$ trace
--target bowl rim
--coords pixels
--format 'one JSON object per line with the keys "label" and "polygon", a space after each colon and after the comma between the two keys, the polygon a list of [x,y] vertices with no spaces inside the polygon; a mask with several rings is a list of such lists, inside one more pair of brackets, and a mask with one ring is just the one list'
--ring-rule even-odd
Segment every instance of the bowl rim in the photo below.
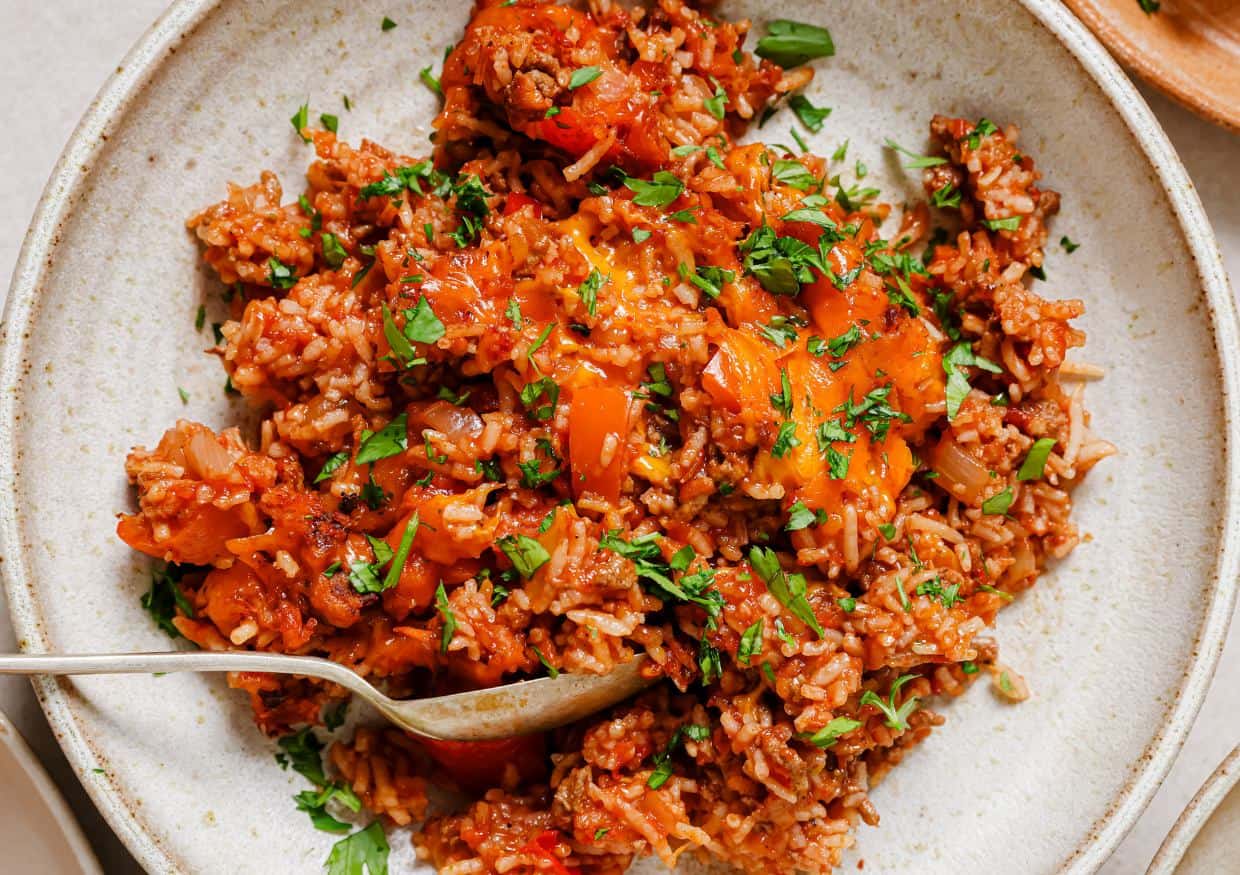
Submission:
{"label": "bowl rim", "polygon": [[1177,819],[1161,845],[1145,875],[1172,875],[1196,839],[1201,830],[1222,803],[1240,783],[1240,745],[1238,745],[1224,759],[1206,780]]}
{"label": "bowl rim", "polygon": [[[1139,818],[1177,757],[1205,697],[1225,640],[1240,580],[1240,539],[1227,538],[1240,512],[1240,325],[1216,239],[1195,189],[1168,138],[1143,98],[1095,36],[1061,4],[1030,0],[1014,0],[1067,49],[1109,100],[1164,189],[1193,259],[1211,319],[1221,385],[1224,421],[1225,490],[1210,601],[1170,715],[1140,757],[1140,765],[1090,833],[1064,858],[1062,873],[1092,873],[1102,865]],[[66,218],[82,193],[109,135],[170,54],[211,14],[228,0],[176,0],[142,35],[102,87],[70,137],[39,200],[16,263],[0,331],[0,483],[14,483],[18,462],[17,419],[31,320]],[[20,649],[46,652],[48,643],[36,589],[27,571],[13,489],[0,489],[0,568]],[[181,864],[174,852],[141,825],[134,802],[111,780],[82,780],[88,795],[136,859],[149,871],[177,871]],[[33,686],[54,734],[82,779],[98,759],[88,733],[73,713],[71,684],[49,677],[34,677]]]}

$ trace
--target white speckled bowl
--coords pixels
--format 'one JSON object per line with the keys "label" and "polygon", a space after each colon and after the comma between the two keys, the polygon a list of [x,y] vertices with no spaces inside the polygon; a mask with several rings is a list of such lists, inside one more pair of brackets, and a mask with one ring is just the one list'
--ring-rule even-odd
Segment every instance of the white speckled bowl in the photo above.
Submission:
{"label": "white speckled bowl", "polygon": [[1192,799],[1168,834],[1145,875],[1213,875],[1234,871],[1240,858],[1240,745],[1224,760]]}
{"label": "white speckled bowl", "polygon": [[[1004,659],[1026,675],[1034,696],[1020,707],[1003,706],[982,687],[946,708],[950,720],[873,794],[884,825],[861,830],[859,852],[869,873],[1092,872],[1116,846],[1165,775],[1200,704],[1217,658],[1235,594],[1237,550],[1222,534],[1236,526],[1237,319],[1208,223],[1182,167],[1143,101],[1091,36],[1056,3],[1009,1],[835,4],[748,1],[724,6],[729,14],[823,21],[835,32],[839,56],[823,63],[809,96],[836,109],[814,145],[828,153],[846,136],[896,202],[915,184],[879,146],[883,137],[920,145],[932,111],[1015,121],[1066,204],[1053,229],[1083,244],[1072,257],[1052,246],[1047,266],[1051,294],[1087,300],[1088,358],[1111,372],[1089,395],[1097,430],[1123,448],[1078,491],[1078,520],[1090,537],[1000,620]],[[178,415],[223,425],[237,416],[220,393],[223,376],[192,324],[200,302],[217,318],[219,302],[182,220],[191,210],[220,198],[228,180],[253,181],[261,168],[275,168],[295,194],[309,154],[287,122],[307,94],[315,111],[336,111],[345,137],[369,136],[413,153],[422,150],[435,104],[415,78],[460,32],[468,4],[181,0],[159,21],[118,70],[78,129],[49,184],[20,258],[8,304],[0,408],[0,511],[4,576],[19,637],[28,651],[155,650],[168,645],[137,605],[148,566],[113,537],[114,513],[133,501],[122,474],[123,455],[135,443],[152,443]],[[242,701],[214,677],[167,676],[41,681],[37,688],[52,725],[98,806],[149,870],[206,873],[315,871],[333,838],[313,830],[289,800],[301,780],[276,768]],[[415,869],[407,841],[396,838],[395,872]],[[763,134],[784,140],[789,118],[784,113]],[[344,113],[339,95],[349,94],[357,108]],[[399,27],[379,32],[386,13]]]}

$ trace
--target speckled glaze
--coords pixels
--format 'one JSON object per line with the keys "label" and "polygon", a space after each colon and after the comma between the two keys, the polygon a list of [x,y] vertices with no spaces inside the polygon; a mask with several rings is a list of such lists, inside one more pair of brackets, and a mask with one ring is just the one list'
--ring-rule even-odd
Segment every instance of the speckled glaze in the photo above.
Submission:
{"label": "speckled glaze", "polygon": [[1194,797],[1171,829],[1147,871],[1147,875],[1215,875],[1233,870],[1240,857],[1240,747],[1236,747],[1219,766]]}
{"label": "speckled glaze", "polygon": [[[918,182],[878,147],[884,137],[918,146],[933,110],[1015,122],[1066,204],[1052,229],[1083,244],[1071,257],[1052,244],[1046,266],[1051,295],[1086,299],[1087,358],[1111,374],[1088,392],[1096,430],[1122,447],[1076,494],[1085,543],[1001,617],[998,635],[1005,661],[1025,675],[1034,695],[1019,707],[1006,706],[982,687],[943,708],[949,720],[873,793],[883,827],[862,830],[847,870],[864,858],[867,873],[1093,872],[1129,829],[1169,768],[1201,703],[1219,653],[1235,596],[1238,550],[1222,534],[1235,529],[1240,480],[1236,462],[1238,322],[1210,228],[1186,174],[1145,104],[1095,39],[1057,3],[1001,1],[849,4],[748,0],[723,6],[730,16],[791,17],[830,24],[840,53],[821,67],[808,96],[836,109],[812,146],[828,155],[846,136],[892,202],[914,196]],[[223,308],[182,221],[191,210],[221,198],[226,181],[252,182],[262,167],[275,169],[295,196],[311,152],[294,136],[287,119],[308,95],[313,110],[338,113],[343,137],[371,137],[410,154],[423,152],[435,104],[415,71],[438,61],[467,18],[468,5],[181,0],[160,19],[108,83],[69,144],[35,216],[9,295],[0,379],[0,530],[3,572],[16,628],[26,650],[142,650],[168,646],[137,605],[149,566],[113,537],[114,513],[133,503],[121,466],[130,445],[153,442],[180,415],[221,427],[239,416],[220,392],[224,374],[201,350],[211,341],[192,327],[200,303],[218,320]],[[316,871],[334,838],[311,828],[289,799],[303,781],[277,769],[242,700],[215,677],[136,677],[40,681],[36,686],[52,726],[96,803],[139,860],[152,872],[222,873]],[[419,871],[404,835],[395,833],[393,872]],[[783,112],[762,134],[784,140],[790,117]],[[384,14],[399,26],[381,33]]]}

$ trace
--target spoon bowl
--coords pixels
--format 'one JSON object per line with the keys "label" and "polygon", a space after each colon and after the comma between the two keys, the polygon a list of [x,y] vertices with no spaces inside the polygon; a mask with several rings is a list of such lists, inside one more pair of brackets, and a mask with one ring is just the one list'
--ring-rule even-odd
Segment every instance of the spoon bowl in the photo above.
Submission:
{"label": "spoon bowl", "polygon": [[537,733],[570,723],[634,695],[657,680],[642,672],[648,660],[644,653],[604,675],[567,674],[518,682],[497,687],[421,699],[399,700],[390,698],[345,665],[316,657],[234,651],[57,655],[53,654],[17,654],[0,656],[0,674],[37,674],[70,675],[175,672],[220,672],[249,671],[314,677],[336,683],[370,703],[397,727],[436,740],[483,741]]}

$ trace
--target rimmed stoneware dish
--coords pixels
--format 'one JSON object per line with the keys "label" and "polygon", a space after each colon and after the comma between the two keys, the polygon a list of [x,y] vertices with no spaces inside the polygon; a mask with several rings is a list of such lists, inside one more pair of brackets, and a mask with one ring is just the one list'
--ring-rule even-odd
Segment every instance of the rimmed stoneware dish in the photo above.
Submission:
{"label": "rimmed stoneware dish", "polygon": [[[1066,204],[1053,229],[1081,244],[1071,256],[1054,245],[1046,266],[1051,296],[1085,299],[1086,358],[1109,372],[1087,392],[1095,431],[1121,447],[1075,494],[1085,542],[1003,615],[998,634],[1005,661],[1028,678],[1033,697],[1015,707],[980,688],[944,708],[949,721],[874,793],[883,826],[862,831],[849,870],[864,858],[867,871],[941,873],[1092,871],[1109,855],[1154,793],[1182,743],[1210,680],[1234,600],[1238,551],[1223,536],[1237,527],[1237,319],[1211,231],[1190,182],[1156,121],[1115,63],[1083,26],[1056,3],[1000,1],[852,4],[726,2],[729,17],[806,19],[831,26],[838,56],[823,62],[808,96],[835,111],[812,147],[826,155],[847,137],[892,202],[914,197],[917,181],[880,147],[884,137],[921,146],[933,111],[1012,122]],[[370,137],[411,155],[424,151],[435,97],[417,83],[417,69],[439,61],[466,21],[468,7],[417,0],[403,4],[184,0],[173,5],[123,63],[79,127],[51,180],[23,250],[8,306],[0,404],[0,490],[5,578],[18,636],[29,651],[121,651],[168,647],[137,604],[150,569],[114,537],[114,514],[133,502],[121,466],[130,445],[152,443],[180,415],[218,426],[237,419],[221,391],[223,375],[192,326],[200,303],[218,320],[223,308],[183,221],[192,210],[221,198],[228,180],[249,183],[263,167],[279,172],[289,198],[299,191],[308,153],[287,122],[300,103],[340,115],[343,137]],[[153,872],[317,871],[335,837],[314,831],[291,803],[299,779],[277,769],[242,700],[215,677],[136,677],[41,681],[37,688],[52,725],[98,806],[138,859]],[[394,872],[419,871],[405,837],[392,835]],[[382,33],[384,14],[399,25]]]}
{"label": "rimmed stoneware dish", "polygon": [[5,871],[14,875],[40,875],[51,871],[65,875],[102,875],[102,870],[80,828],[61,795],[24,739],[4,714],[0,713],[0,784],[6,792],[0,803],[0,842],[4,848],[21,850],[10,853],[5,862]]}
{"label": "rimmed stoneware dish", "polygon": [[1240,857],[1240,747],[1236,747],[1217,768],[1187,806],[1164,841],[1146,875],[1207,875],[1231,871]]}
{"label": "rimmed stoneware dish", "polygon": [[1168,0],[1154,13],[1145,13],[1137,0],[1065,0],[1070,7],[1129,69],[1206,119],[1240,132],[1240,19],[1231,0]]}

